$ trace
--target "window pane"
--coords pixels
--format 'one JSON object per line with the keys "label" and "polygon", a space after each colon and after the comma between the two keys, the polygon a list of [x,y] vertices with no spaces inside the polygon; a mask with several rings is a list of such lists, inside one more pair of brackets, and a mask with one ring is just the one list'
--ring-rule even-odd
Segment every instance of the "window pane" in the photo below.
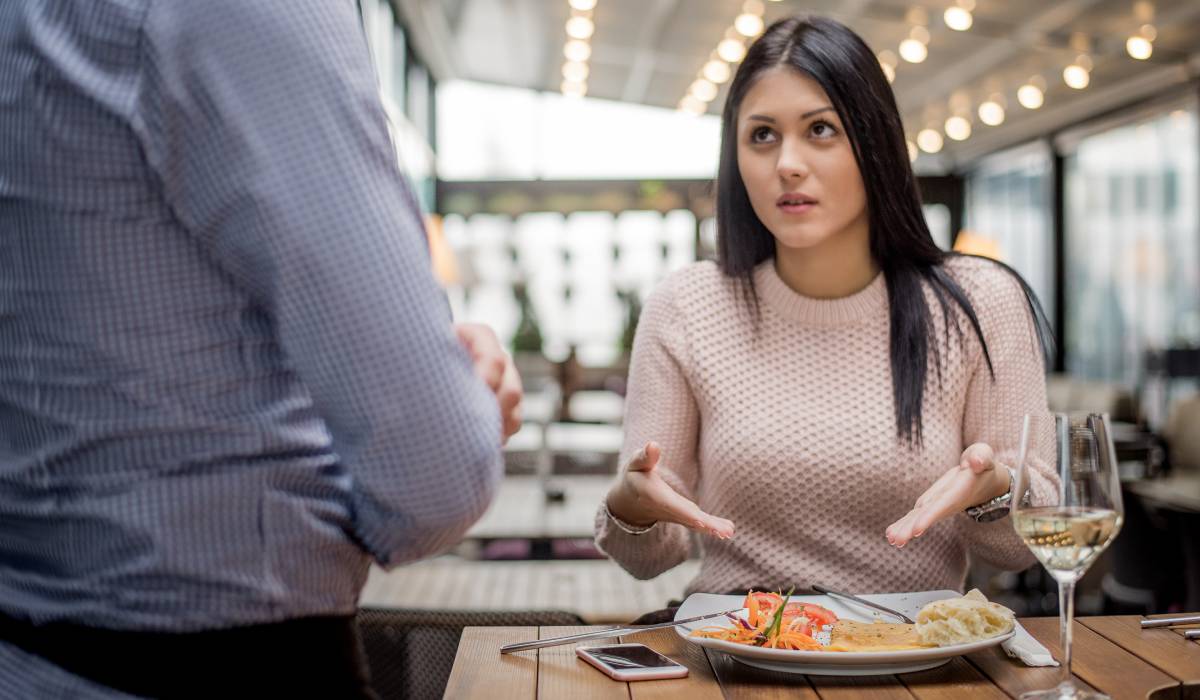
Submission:
{"label": "window pane", "polygon": [[1054,281],[1052,213],[1050,199],[1052,159],[1049,147],[1038,144],[989,157],[967,178],[966,219],[971,239],[979,249],[1009,264],[1023,276],[1036,293],[1044,309],[1050,314],[1054,303]]}
{"label": "window pane", "polygon": [[1193,105],[1083,139],[1066,163],[1067,285],[1067,368],[1075,374],[1133,385],[1137,382],[1145,350],[1200,342],[1200,223],[1195,194],[1200,188],[1197,172],[1199,156],[1197,108]]}

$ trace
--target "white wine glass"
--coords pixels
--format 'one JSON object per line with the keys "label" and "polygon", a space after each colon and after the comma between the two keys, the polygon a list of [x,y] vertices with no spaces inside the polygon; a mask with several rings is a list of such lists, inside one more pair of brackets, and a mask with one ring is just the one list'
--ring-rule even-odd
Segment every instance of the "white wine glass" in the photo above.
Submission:
{"label": "white wine glass", "polygon": [[[1075,584],[1118,534],[1124,519],[1117,462],[1107,414],[1070,415],[1066,414],[1041,414],[1024,418],[1013,498],[1012,519],[1019,535],[1059,586],[1059,607],[1062,654],[1062,680],[1058,687],[1021,694],[1022,700],[1035,699],[1089,700],[1105,699],[1109,696],[1082,689],[1072,681],[1071,664],[1073,605]],[[1041,498],[1037,504],[1030,503],[1029,488],[1035,472],[1057,478],[1056,491],[1048,504]]]}

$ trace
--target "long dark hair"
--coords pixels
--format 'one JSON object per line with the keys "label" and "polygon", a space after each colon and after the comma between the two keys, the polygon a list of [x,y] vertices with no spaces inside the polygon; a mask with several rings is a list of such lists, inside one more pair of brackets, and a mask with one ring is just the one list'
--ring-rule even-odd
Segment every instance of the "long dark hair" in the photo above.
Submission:
{"label": "long dark hair", "polygon": [[[754,267],[775,256],[775,239],[754,212],[737,163],[737,115],[746,93],[763,72],[782,65],[806,74],[822,86],[840,118],[850,141],[864,185],[868,210],[870,254],[885,275],[890,308],[890,361],[893,379],[894,410],[899,437],[916,446],[922,443],[922,402],[931,349],[939,382],[941,378],[941,349],[929,339],[935,335],[931,311],[922,291],[927,285],[937,299],[946,325],[946,342],[953,325],[961,342],[963,333],[951,311],[951,301],[961,309],[982,345],[989,372],[994,380],[992,360],[977,316],[965,293],[941,265],[951,255],[936,246],[924,220],[917,183],[909,161],[901,118],[891,89],[873,52],[853,30],[832,19],[794,17],[774,23],[749,49],[732,82],[723,111],[722,141],[717,187],[718,264],[725,274],[739,279],[757,318],[758,301],[753,278]],[[1032,289],[1015,271],[1001,265],[1019,280],[1033,314],[1043,354],[1053,341],[1047,319]]]}

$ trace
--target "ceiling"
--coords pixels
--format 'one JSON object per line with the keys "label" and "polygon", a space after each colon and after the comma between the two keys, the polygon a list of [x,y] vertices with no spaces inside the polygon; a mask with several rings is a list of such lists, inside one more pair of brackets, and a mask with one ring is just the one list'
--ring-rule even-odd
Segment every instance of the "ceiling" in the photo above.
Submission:
{"label": "ceiling", "polygon": [[[824,14],[849,24],[877,51],[895,51],[911,29],[905,17],[913,6],[923,7],[928,18],[928,58],[920,64],[899,62],[893,87],[911,139],[925,126],[940,126],[950,114],[950,98],[969,101],[973,133],[965,142],[950,141],[938,155],[922,154],[917,167],[927,172],[952,171],[989,152],[1051,133],[1094,116],[1168,92],[1200,77],[1200,0],[1159,0],[1153,3],[1153,23],[1158,32],[1152,57],[1144,62],[1133,59],[1125,52],[1125,40],[1139,25],[1132,0],[976,0],[973,25],[966,33],[949,30],[941,16],[953,0],[785,0],[764,2],[766,23],[794,14]],[[588,96],[672,108],[676,107],[742,8],[742,0],[597,0],[588,85]],[[419,51],[429,58],[440,79],[458,78],[557,92],[562,81],[564,26],[572,12],[566,0],[398,0]],[[1077,54],[1082,39],[1094,64],[1089,87],[1078,91],[1065,85],[1060,72]],[[980,101],[998,91],[1007,99],[1007,119],[1000,126],[983,126],[974,110]],[[1016,88],[1037,73],[1047,82],[1044,107],[1026,111],[1016,101]],[[708,111],[717,114],[724,97],[724,86]]]}

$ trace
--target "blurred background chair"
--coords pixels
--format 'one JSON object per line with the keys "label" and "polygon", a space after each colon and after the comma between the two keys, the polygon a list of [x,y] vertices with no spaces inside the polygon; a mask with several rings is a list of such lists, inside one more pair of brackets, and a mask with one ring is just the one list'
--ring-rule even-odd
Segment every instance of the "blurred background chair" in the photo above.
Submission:
{"label": "blurred background chair", "polygon": [[371,675],[371,687],[382,700],[423,700],[443,697],[463,629],[469,626],[562,626],[581,625],[585,623],[577,614],[560,611],[512,611],[500,612],[362,608],[358,613],[357,619]]}

